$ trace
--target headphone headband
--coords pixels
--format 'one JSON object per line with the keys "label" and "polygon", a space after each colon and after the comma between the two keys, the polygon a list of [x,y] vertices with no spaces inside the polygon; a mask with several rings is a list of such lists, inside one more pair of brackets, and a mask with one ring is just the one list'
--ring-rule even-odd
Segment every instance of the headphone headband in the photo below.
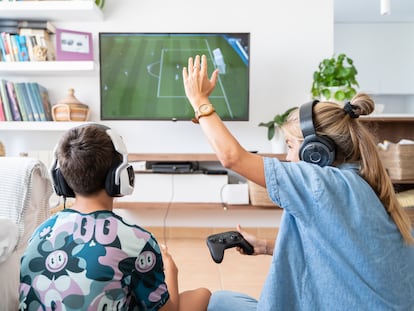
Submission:
{"label": "headphone headband", "polygon": [[[115,151],[122,155],[122,162],[118,163],[108,171],[105,182],[105,188],[108,194],[113,197],[118,197],[130,194],[133,192],[134,186],[135,174],[132,166],[128,162],[128,155],[126,147],[121,137],[113,129],[101,124],[92,124],[105,129],[106,133],[110,138],[114,147]],[[54,154],[54,158],[51,169],[51,174],[54,187],[56,194],[66,197],[75,197],[75,193],[67,183],[63,175],[60,170],[57,155],[57,146],[56,144],[53,154]],[[88,124],[79,126],[79,128],[91,125],[89,122]]]}

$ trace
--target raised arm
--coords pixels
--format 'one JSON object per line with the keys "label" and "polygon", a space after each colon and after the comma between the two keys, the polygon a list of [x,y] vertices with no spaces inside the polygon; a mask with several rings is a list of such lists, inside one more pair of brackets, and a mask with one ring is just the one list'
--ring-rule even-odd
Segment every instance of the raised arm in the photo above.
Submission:
{"label": "raised arm", "polygon": [[[248,179],[260,185],[265,186],[263,160],[261,156],[249,152],[244,149],[230,132],[216,113],[213,113],[207,116],[201,117],[198,121],[204,133],[222,165],[234,171]],[[217,69],[212,73],[210,80],[207,73],[207,60],[205,55],[201,56],[197,55],[194,59],[191,56],[188,60],[188,68],[183,68],[183,76],[185,92],[196,114],[201,105],[211,105],[209,97],[216,85],[219,73]]]}

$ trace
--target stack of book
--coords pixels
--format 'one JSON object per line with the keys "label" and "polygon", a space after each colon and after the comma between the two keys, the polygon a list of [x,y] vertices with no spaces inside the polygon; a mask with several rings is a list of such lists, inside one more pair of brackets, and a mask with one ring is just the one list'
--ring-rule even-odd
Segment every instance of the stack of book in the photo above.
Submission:
{"label": "stack of book", "polygon": [[1,79],[0,82],[0,121],[52,121],[51,106],[48,91],[47,89],[38,83],[34,82],[14,82]]}
{"label": "stack of book", "polygon": [[54,36],[56,29],[54,25],[48,21],[44,20],[27,20],[5,19],[0,19],[0,60],[8,62],[15,61],[51,61],[55,60],[55,49]]}

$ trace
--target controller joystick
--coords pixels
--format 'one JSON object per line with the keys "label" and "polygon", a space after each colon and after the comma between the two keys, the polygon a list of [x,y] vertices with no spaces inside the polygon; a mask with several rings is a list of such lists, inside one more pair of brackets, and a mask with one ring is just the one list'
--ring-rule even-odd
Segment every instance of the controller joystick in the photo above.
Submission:
{"label": "controller joystick", "polygon": [[236,247],[241,247],[246,254],[250,255],[254,253],[254,249],[252,245],[248,242],[244,238],[238,231],[230,231],[211,235],[207,237],[207,245],[210,251],[211,256],[216,263],[221,263],[223,259],[224,255],[224,250],[229,248]]}

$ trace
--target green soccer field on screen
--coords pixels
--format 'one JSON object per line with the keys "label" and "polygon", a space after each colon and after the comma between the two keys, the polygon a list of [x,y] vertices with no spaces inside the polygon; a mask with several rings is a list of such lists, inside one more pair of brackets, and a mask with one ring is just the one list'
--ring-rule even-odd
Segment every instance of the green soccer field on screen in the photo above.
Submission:
{"label": "green soccer field on screen", "polygon": [[249,103],[249,33],[203,34],[100,33],[100,81],[101,103],[101,120],[189,120],[195,115],[185,96],[182,78],[182,69],[187,66],[187,59],[198,54],[207,56],[210,76],[215,67],[219,69],[220,73],[216,88],[210,98],[218,114],[225,120],[248,121]]}

